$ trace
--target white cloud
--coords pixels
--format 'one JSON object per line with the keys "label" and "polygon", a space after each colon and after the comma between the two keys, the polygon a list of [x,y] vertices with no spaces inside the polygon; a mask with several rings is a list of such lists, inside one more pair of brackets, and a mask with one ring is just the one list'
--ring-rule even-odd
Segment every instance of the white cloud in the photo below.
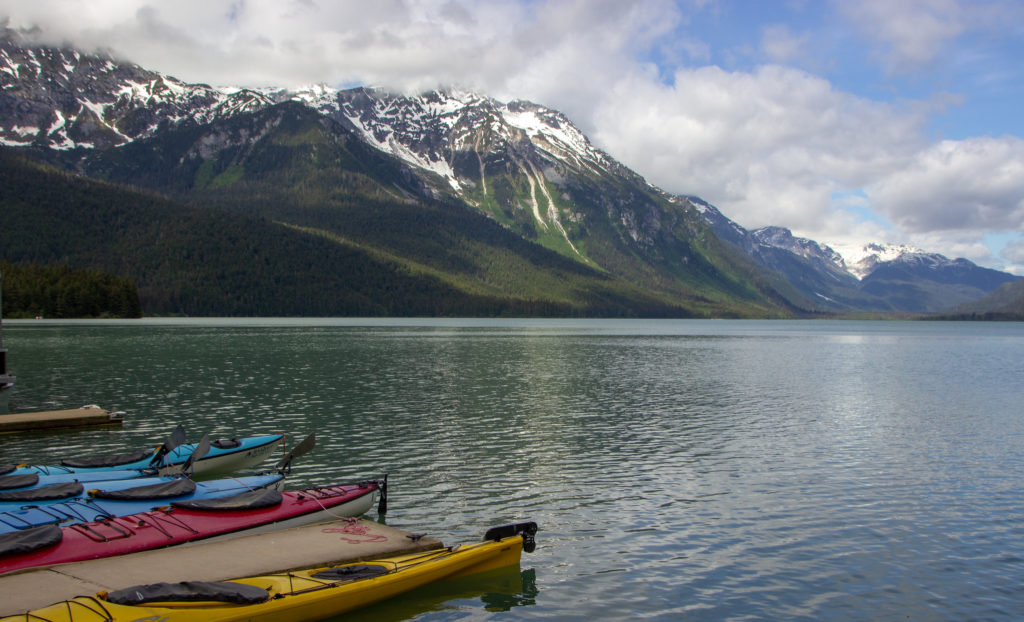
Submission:
{"label": "white cloud", "polygon": [[1016,263],[1024,264],[1024,239],[1013,244],[1008,245],[1007,247],[1003,249],[1003,256],[1007,259]]}
{"label": "white cloud", "polygon": [[10,14],[14,25],[43,24],[49,42],[69,39],[86,48],[108,48],[135,62],[185,80],[224,84],[295,86],[312,82],[375,84],[409,92],[451,83],[495,91],[541,79],[551,83],[569,82],[594,89],[605,72],[630,61],[639,48],[657,44],[680,22],[681,13],[669,0],[623,3],[616,0],[551,0],[525,3],[513,0],[496,0],[491,2],[412,0],[341,0],[317,3],[297,0],[252,0],[227,4],[197,0],[178,0],[174,3],[104,0],[80,3],[63,0],[0,0],[0,14]]}
{"label": "white cloud", "polygon": [[962,62],[963,58],[977,54],[978,50],[965,51],[954,46],[954,42],[972,34],[981,34],[985,40],[1008,30],[1015,39],[1020,36],[1014,29],[1024,15],[1024,7],[1016,0],[876,0],[833,0],[832,4],[837,12],[847,18],[873,46],[873,53],[889,72],[896,74],[910,74],[922,69],[933,68],[940,62]]}
{"label": "white cloud", "polygon": [[993,138],[983,137],[959,141],[942,141],[917,153],[902,166],[868,187],[867,192],[877,209],[886,213],[895,224],[910,232],[922,232],[952,230],[994,230],[1019,228],[1024,221],[1024,140],[1014,137]]}
{"label": "white cloud", "polygon": [[795,35],[785,24],[774,24],[763,28],[762,33],[761,48],[766,57],[774,63],[787,63],[803,57],[806,53],[806,46],[809,38],[805,35]]}
{"label": "white cloud", "polygon": [[673,87],[655,82],[636,74],[623,78],[596,105],[595,140],[629,165],[643,172],[650,181],[671,191],[697,194],[717,205],[738,222],[749,227],[773,224],[821,232],[832,210],[831,195],[864,185],[896,166],[920,145],[921,116],[836,91],[828,82],[801,71],[775,66],[765,66],[752,73],[730,72],[714,67],[677,71]]}
{"label": "white cloud", "polygon": [[1024,276],[1024,239],[1019,239],[1015,242],[1007,245],[1001,250],[1000,256],[1007,262],[1005,269],[1012,273],[1020,276]]}
{"label": "white cloud", "polygon": [[898,73],[905,73],[929,64],[934,61],[948,41],[960,35],[965,29],[964,21],[966,12],[959,0],[860,0],[853,2],[838,0],[835,5],[839,11],[849,17],[869,39],[876,41],[881,47],[880,53],[889,70]]}

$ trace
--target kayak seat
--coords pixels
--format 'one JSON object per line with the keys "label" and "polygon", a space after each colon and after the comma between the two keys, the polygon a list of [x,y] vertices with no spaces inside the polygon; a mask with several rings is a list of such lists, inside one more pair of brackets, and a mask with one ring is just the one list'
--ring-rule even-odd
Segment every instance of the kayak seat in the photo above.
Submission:
{"label": "kayak seat", "polygon": [[51,524],[16,531],[0,535],[0,558],[8,556],[25,554],[55,545],[62,540],[62,531],[60,527]]}
{"label": "kayak seat", "polygon": [[196,491],[196,483],[186,478],[178,478],[169,481],[129,488],[121,490],[113,490],[107,491],[99,489],[90,491],[90,496],[97,499],[114,500],[130,500],[163,499],[191,494]]}
{"label": "kayak seat", "polygon": [[242,441],[235,439],[219,439],[212,442],[210,446],[220,449],[231,449],[239,447],[242,445]]}
{"label": "kayak seat", "polygon": [[109,592],[106,597],[107,601],[121,605],[139,605],[152,602],[220,602],[244,605],[260,604],[267,601],[270,596],[266,589],[250,585],[230,582],[185,581],[177,583],[159,583],[130,587]]}
{"label": "kayak seat", "polygon": [[132,452],[117,455],[83,458],[73,458],[60,461],[62,466],[74,468],[97,468],[118,466],[133,463],[148,458],[154,453],[153,450],[143,449]]}
{"label": "kayak seat", "polygon": [[39,480],[38,474],[24,474],[20,475],[8,475],[0,476],[0,490],[8,490],[16,488],[22,488],[28,486],[35,486]]}
{"label": "kayak seat", "polygon": [[173,508],[207,511],[238,511],[251,510],[275,507],[282,503],[282,494],[274,488],[265,488],[252,491],[248,491],[225,497],[179,501],[170,503]]}
{"label": "kayak seat", "polygon": [[391,569],[387,566],[378,564],[360,564],[356,565],[347,565],[330,568],[320,571],[309,576],[314,578],[335,581],[341,581],[363,579],[384,575],[389,573]]}
{"label": "kayak seat", "polygon": [[78,482],[65,482],[42,487],[23,490],[15,490],[0,492],[0,502],[20,502],[24,503],[57,500],[81,495],[85,488]]}

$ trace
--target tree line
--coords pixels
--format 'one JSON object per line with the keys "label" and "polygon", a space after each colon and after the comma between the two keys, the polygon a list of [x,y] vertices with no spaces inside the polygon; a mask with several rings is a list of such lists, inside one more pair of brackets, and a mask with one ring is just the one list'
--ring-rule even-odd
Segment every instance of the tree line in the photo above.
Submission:
{"label": "tree line", "polygon": [[40,317],[55,318],[141,318],[142,312],[136,285],[129,279],[90,269],[77,269],[61,264],[42,264],[34,263],[22,264],[0,261],[0,286],[2,290],[3,316],[11,318]]}

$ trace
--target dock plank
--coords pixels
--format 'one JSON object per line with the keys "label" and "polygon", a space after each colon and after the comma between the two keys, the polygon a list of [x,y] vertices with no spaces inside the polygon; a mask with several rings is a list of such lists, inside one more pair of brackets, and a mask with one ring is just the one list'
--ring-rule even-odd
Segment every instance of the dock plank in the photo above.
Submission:
{"label": "dock plank", "polygon": [[107,425],[120,425],[124,420],[120,417],[111,417],[111,413],[106,410],[98,408],[80,408],[66,410],[5,414],[0,415],[0,432],[13,432],[31,430],[67,428],[73,427]]}

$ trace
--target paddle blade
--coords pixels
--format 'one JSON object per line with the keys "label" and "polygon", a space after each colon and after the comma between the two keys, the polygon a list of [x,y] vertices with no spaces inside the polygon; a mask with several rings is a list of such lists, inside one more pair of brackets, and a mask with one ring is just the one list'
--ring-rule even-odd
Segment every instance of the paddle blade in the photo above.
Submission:
{"label": "paddle blade", "polygon": [[186,442],[186,434],[183,425],[179,423],[169,436],[165,444],[168,448],[168,451],[172,450]]}
{"label": "paddle blade", "polygon": [[183,427],[180,423],[167,438],[162,446],[156,452],[150,462],[151,466],[161,466],[163,459],[166,455],[177,447],[185,443],[186,439],[186,435]]}
{"label": "paddle blade", "polygon": [[186,476],[191,476],[196,462],[203,458],[209,451],[210,447],[209,435],[204,435],[185,463],[183,464],[182,473]]}
{"label": "paddle blade", "polygon": [[310,452],[314,448],[316,443],[315,432],[313,432],[286,454],[278,464],[275,470],[282,471],[290,470],[291,464],[295,458]]}

